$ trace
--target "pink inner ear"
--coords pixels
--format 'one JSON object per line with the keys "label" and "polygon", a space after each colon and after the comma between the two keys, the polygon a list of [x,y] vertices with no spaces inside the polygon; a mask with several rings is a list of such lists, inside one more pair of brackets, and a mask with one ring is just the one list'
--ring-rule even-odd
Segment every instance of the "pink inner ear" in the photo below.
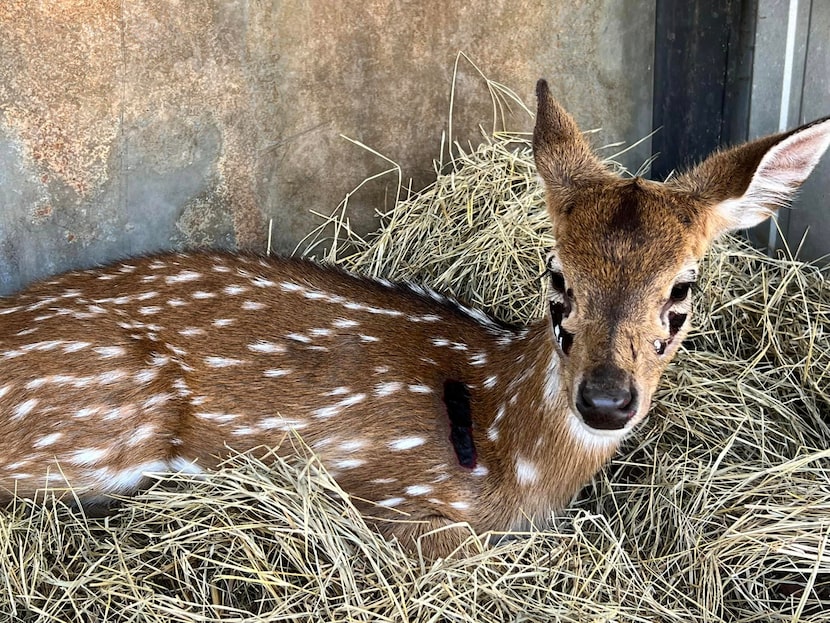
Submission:
{"label": "pink inner ear", "polygon": [[788,204],[799,185],[807,178],[830,144],[830,119],[799,131],[772,146],[763,157],[757,167],[746,190],[742,196],[722,201],[715,210],[722,221],[715,227],[716,235],[728,231],[753,227],[772,215],[777,208]]}
{"label": "pink inner ear", "polygon": [[830,121],[825,121],[791,136],[772,148],[761,161],[752,182],[753,187],[757,182],[763,185],[770,184],[774,187],[787,186],[794,186],[803,182],[816,165],[830,144]]}

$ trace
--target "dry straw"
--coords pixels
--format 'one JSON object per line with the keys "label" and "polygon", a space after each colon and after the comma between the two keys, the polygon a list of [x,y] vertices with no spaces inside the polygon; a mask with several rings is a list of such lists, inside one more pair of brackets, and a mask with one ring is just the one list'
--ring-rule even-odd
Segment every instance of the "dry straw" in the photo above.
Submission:
{"label": "dry straw", "polygon": [[[61,503],[34,504],[21,501],[0,519],[0,621],[395,621],[500,622],[504,621],[645,622],[830,621],[830,396],[828,392],[830,296],[826,272],[790,259],[771,259],[732,238],[715,246],[706,264],[697,301],[697,327],[664,378],[651,416],[606,470],[546,529],[513,536],[470,557],[427,564],[376,535],[298,439],[285,439],[299,448],[300,459],[258,461],[235,455],[220,471],[201,481],[186,475],[160,478],[156,485],[108,516],[93,519]],[[543,313],[539,279],[543,256],[551,241],[526,137],[495,134],[475,150],[454,149],[432,187],[401,200],[381,218],[381,228],[364,240],[349,230],[344,206],[327,223],[338,235],[327,258],[363,273],[416,280],[446,291],[511,321],[526,321]]]}

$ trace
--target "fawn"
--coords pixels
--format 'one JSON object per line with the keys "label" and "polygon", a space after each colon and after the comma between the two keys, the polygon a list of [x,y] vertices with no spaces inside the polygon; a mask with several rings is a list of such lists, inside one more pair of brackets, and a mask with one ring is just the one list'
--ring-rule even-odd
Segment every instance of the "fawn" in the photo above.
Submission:
{"label": "fawn", "polygon": [[374,517],[380,531],[411,547],[420,537],[427,556],[446,555],[458,542],[461,521],[478,530],[505,531],[544,521],[552,510],[563,505],[609,460],[623,438],[646,416],[657,381],[689,328],[696,268],[710,241],[726,231],[750,227],[769,217],[811,172],[830,142],[830,118],[723,151],[666,183],[620,178],[604,169],[571,117],[554,101],[545,82],[540,80],[533,146],[556,242],[549,256],[550,301],[548,317],[525,328],[510,327],[422,287],[363,278],[301,260],[212,253],[169,254],[135,259],[107,267],[68,273],[0,301],[0,492],[33,497],[39,489],[72,486],[83,502],[138,490],[147,471],[202,471],[214,468],[228,447],[247,451],[270,445],[291,453],[285,436],[297,430],[343,487]]}

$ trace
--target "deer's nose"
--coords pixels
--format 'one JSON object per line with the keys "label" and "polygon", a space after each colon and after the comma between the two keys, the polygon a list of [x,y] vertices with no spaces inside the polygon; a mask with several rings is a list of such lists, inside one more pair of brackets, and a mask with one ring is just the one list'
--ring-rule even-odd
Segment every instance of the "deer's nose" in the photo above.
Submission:
{"label": "deer's nose", "polygon": [[604,430],[613,430],[623,428],[636,411],[637,396],[629,375],[616,371],[611,372],[601,369],[586,377],[580,384],[575,401],[577,408],[585,423],[592,428]]}

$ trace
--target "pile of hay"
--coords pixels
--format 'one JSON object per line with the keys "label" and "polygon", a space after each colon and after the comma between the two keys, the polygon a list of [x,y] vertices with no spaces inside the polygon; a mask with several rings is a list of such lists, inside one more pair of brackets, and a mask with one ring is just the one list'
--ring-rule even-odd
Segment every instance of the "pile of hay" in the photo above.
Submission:
{"label": "pile of hay", "polygon": [[[426,564],[375,535],[313,457],[259,462],[240,455],[203,482],[184,475],[166,478],[111,516],[93,519],[61,504],[34,505],[23,502],[0,519],[0,621],[441,621],[491,623],[505,621],[648,622],[830,621],[830,286],[821,270],[795,261],[770,259],[733,239],[714,248],[702,277],[696,329],[664,379],[651,416],[617,458],[547,530],[524,535],[466,558]],[[368,240],[351,235],[341,212],[334,218],[340,237],[328,259],[364,273],[417,280],[453,294],[506,319],[527,321],[543,312],[539,275],[550,238],[528,144],[522,136],[495,136],[470,153],[457,153],[433,186],[398,203]]]}

